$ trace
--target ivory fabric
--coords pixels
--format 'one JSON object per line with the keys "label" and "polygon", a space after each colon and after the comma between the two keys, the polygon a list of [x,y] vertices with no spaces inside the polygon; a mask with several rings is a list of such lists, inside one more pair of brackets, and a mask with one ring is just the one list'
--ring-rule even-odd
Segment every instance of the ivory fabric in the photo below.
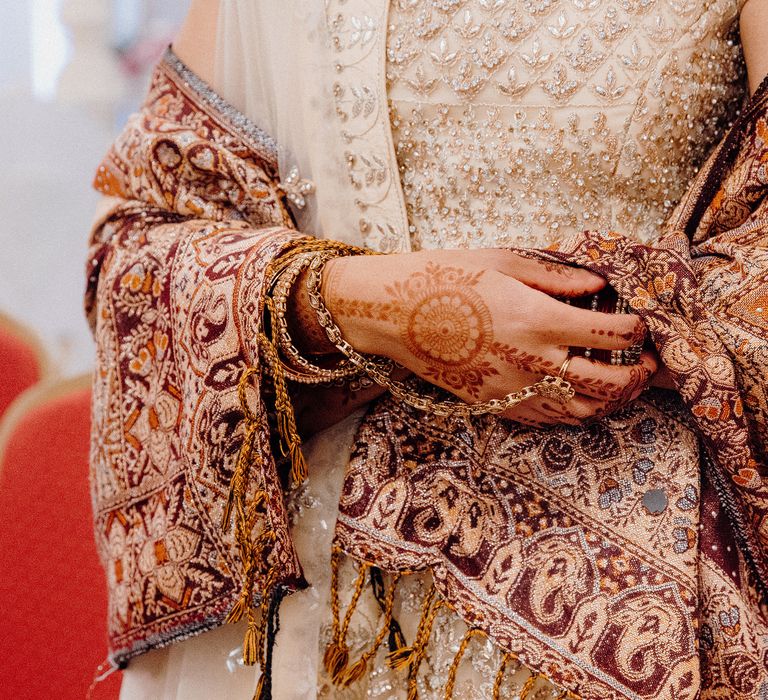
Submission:
{"label": "ivory fabric", "polygon": [[[513,246],[545,246],[581,230],[609,228],[647,242],[656,238],[711,148],[720,140],[744,88],[736,19],[740,2],[730,0],[711,2],[593,2],[513,2],[392,0],[387,21],[387,79],[392,131],[407,210],[411,243],[414,248]],[[354,16],[354,7],[341,8],[345,17]]]}
{"label": "ivory fabric", "polygon": [[[490,216],[474,233],[479,214],[467,205],[474,188],[505,187],[508,193],[515,178],[527,197],[508,201],[500,197],[499,215],[509,224],[525,222],[521,234],[529,245],[554,240],[552,231],[578,231],[580,218],[615,227],[627,224],[627,231],[647,241],[680,197],[711,145],[719,138],[743,88],[731,32],[739,3],[712,2],[702,11],[687,3],[621,3],[609,17],[618,36],[604,38],[606,49],[596,72],[583,77],[575,90],[543,105],[547,85],[562,76],[559,65],[570,75],[583,76],[568,60],[575,60],[586,51],[579,35],[591,31],[593,46],[601,39],[596,22],[598,2],[524,2],[507,9],[504,2],[446,3],[391,2],[388,16],[380,4],[353,1],[339,4],[328,2],[333,31],[341,38],[340,63],[345,66],[338,78],[339,127],[349,131],[349,176],[360,194],[349,207],[360,212],[359,232],[370,245],[385,250],[438,245],[440,235],[446,234],[445,245],[499,245],[509,241],[501,236],[500,220]],[[701,682],[704,697],[748,698],[768,690],[763,672],[766,662],[763,638],[766,633],[748,567],[727,535],[729,527],[711,487],[699,481],[698,449],[690,421],[676,404],[651,397],[605,424],[605,432],[592,428],[541,441],[541,451],[533,459],[511,433],[482,423],[466,427],[464,432],[438,425],[423,441],[434,446],[436,455],[452,450],[471,480],[471,465],[478,446],[505,447],[522,455],[507,481],[537,494],[526,501],[543,512],[523,514],[543,528],[544,510],[550,532],[539,535],[524,528],[519,532],[530,567],[536,561],[534,549],[540,547],[547,562],[552,553],[609,546],[588,528],[573,525],[582,517],[576,496],[602,512],[622,538],[622,547],[630,541],[635,557],[622,562],[623,570],[608,571],[599,556],[588,554],[586,564],[577,557],[566,560],[550,599],[540,586],[538,599],[516,596],[519,601],[533,600],[535,609],[554,629],[562,620],[553,618],[555,612],[575,614],[575,606],[590,590],[594,595],[579,613],[588,620],[591,611],[604,616],[627,599],[627,630],[633,630],[628,638],[604,626],[598,638],[563,655],[558,647],[557,634],[521,624],[515,635],[494,629],[491,636],[508,649],[520,647],[522,660],[537,668],[543,668],[564,687],[574,688],[586,698],[640,697],[694,697]],[[126,221],[125,238],[143,245],[141,230],[151,230],[160,220],[170,225],[193,216],[223,222],[231,217],[245,224],[258,224],[265,234],[290,237],[285,211],[276,204],[279,194],[270,182],[276,175],[276,146],[223,105],[169,57],[161,67],[147,111],[133,123],[117,150],[119,157],[106,161],[99,185],[103,192],[139,201],[116,212],[100,231],[95,261],[114,275],[109,249],[117,220]],[[157,527],[146,533],[131,532],[132,543],[111,538],[105,563],[115,595],[112,613],[116,622],[138,625],[126,614],[132,607],[149,613],[148,607],[129,597],[127,571],[131,565],[144,582],[133,591],[150,592],[157,615],[155,633],[135,632],[130,654],[218,624],[234,592],[224,586],[219,601],[212,607],[211,589],[200,588],[200,579],[220,585],[211,563],[213,551],[230,553],[231,543],[224,541],[205,552],[206,568],[200,565],[202,548],[174,530],[172,549],[167,548],[169,528]],[[483,110],[537,111],[535,121],[518,120],[519,129],[504,134],[506,153],[523,160],[523,167],[512,174],[506,185],[492,172],[500,166],[498,160],[469,162],[469,171],[456,162],[460,174],[453,183],[444,165],[446,144],[453,139],[450,122],[461,118],[477,95],[458,97],[450,85],[452,75],[462,77],[460,57],[439,74],[437,97],[420,94],[418,108],[441,117],[434,123],[425,125],[401,116],[412,104],[418,66],[439,65],[443,38],[458,42],[460,55],[473,57],[486,46],[486,31],[474,32],[477,16],[491,17],[490,26],[499,38],[516,17],[530,26],[528,51],[550,57],[525,74],[523,49],[507,57],[483,87],[496,92],[496,105],[483,93]],[[365,518],[354,511],[355,479],[365,479],[373,465],[396,471],[402,469],[403,446],[394,441],[371,462],[363,448],[378,436],[377,421],[401,428],[394,436],[417,435],[417,421],[399,408],[385,402],[366,421],[346,483],[342,503],[345,511],[340,522],[339,540],[351,553],[361,555],[360,545],[377,541],[359,525]],[[366,90],[366,65],[376,65],[376,47],[383,49],[383,27],[387,27],[390,52],[401,32],[412,33],[423,15],[435,19],[434,36],[423,38],[414,51],[414,61],[394,70],[395,60],[389,55],[391,115],[380,108],[387,98],[373,87]],[[152,451],[146,465],[155,471],[180,449],[178,441],[158,439],[153,421],[176,414],[166,391],[149,397],[146,408],[124,414],[129,423],[126,434],[141,444],[147,438]],[[318,694],[333,697],[403,697],[403,681],[388,673],[378,658],[371,679],[344,692],[329,688],[322,669],[318,669]],[[499,651],[473,643],[471,656],[476,675],[465,680],[460,697],[481,697],[490,690],[488,679],[499,665]],[[104,471],[96,475],[100,502],[105,504],[99,524],[111,533],[118,523],[127,531],[118,505],[139,506],[146,481],[136,485],[136,496],[119,505],[111,496],[121,488],[109,483]],[[201,503],[210,503],[205,510],[212,534],[216,517],[216,495],[221,498],[225,479],[219,473],[213,483],[197,465],[178,469],[193,485],[203,482]],[[158,345],[152,332],[152,344],[140,345],[141,333],[124,345],[125,363],[130,353],[143,357],[147,367],[163,358],[162,331]],[[420,690],[425,697],[441,695],[446,666],[435,660],[435,669],[422,670]],[[543,171],[561,177],[547,192],[558,192],[554,185],[561,186],[563,198],[546,206],[537,194],[537,176]],[[629,80],[630,68],[610,65],[611,50],[621,43],[629,58],[636,57],[646,79]],[[365,648],[365,641],[375,634],[375,602],[369,600],[362,616],[371,615],[369,622],[355,623],[360,637],[351,644],[354,651]],[[152,279],[140,261],[118,279],[138,294]],[[199,639],[178,645],[159,666],[160,684],[166,683],[165,670],[173,674],[172,655],[183,660],[186,647],[191,655],[199,654]],[[296,666],[277,664],[275,697],[292,697],[287,689],[296,675]],[[465,627],[447,619],[435,634],[443,636],[448,651],[455,651]],[[493,143],[495,123],[472,124],[472,138],[462,145]],[[512,90],[514,101],[495,84],[499,71],[508,82],[527,74],[527,89]],[[712,81],[692,80],[686,71],[688,59],[694,66],[714,62]],[[311,643],[307,657],[311,668],[317,667],[328,625],[327,618],[318,631],[318,644]],[[604,449],[614,456],[580,474],[578,459]],[[152,686],[131,685],[139,676],[128,670],[125,697],[148,697]],[[309,617],[298,601],[283,619],[285,630]],[[639,654],[606,661],[600,650],[624,651],[640,639]],[[453,512],[449,503],[450,523],[471,540],[461,508]],[[204,311],[202,328],[211,328],[222,321],[215,303]],[[107,371],[102,382],[103,407],[117,399],[109,399],[116,378]],[[185,591],[204,591],[205,603],[194,610],[184,598]],[[139,161],[151,172],[164,175],[147,187],[144,175],[129,166]],[[380,551],[381,562],[389,558],[392,569],[404,565],[391,548]],[[322,580],[322,566],[307,565],[304,572],[312,583]],[[575,113],[577,123],[592,122],[583,132],[557,129],[557,125],[571,124]],[[659,624],[668,633],[674,629],[674,642],[658,646]],[[460,538],[450,544],[465,553],[472,552],[473,543]],[[645,630],[639,611],[654,610],[653,625]],[[335,513],[332,495],[320,500],[323,512]],[[660,123],[654,110],[671,109],[673,117]],[[456,592],[443,574],[443,592],[457,600]],[[231,188],[221,188],[221,165],[230,166],[226,171]],[[582,169],[591,174],[582,184],[569,178]],[[123,429],[100,425],[100,435],[116,435]],[[428,470],[426,462],[417,473],[403,477],[407,485]],[[229,674],[225,672],[215,692],[227,692]],[[423,593],[424,582],[417,582],[411,599],[416,602]],[[478,611],[470,605],[462,609],[465,618],[473,620]],[[231,383],[223,394],[236,412]],[[339,448],[337,469],[346,462],[348,450]],[[616,669],[605,671],[614,662],[631,678],[618,678]],[[403,602],[404,609],[415,615],[419,603]],[[521,575],[514,585],[537,589]],[[391,173],[399,173],[404,188],[394,187]],[[678,90],[685,85],[691,90],[690,100],[683,99]],[[390,117],[394,128],[383,135],[380,129],[383,118],[388,127]],[[604,101],[596,87],[615,89]],[[152,652],[136,668],[153,666]],[[565,502],[558,512],[552,512],[553,498]],[[673,450],[676,459],[654,460],[654,455],[668,455]],[[200,454],[206,464],[212,462],[201,442]],[[603,136],[607,145],[596,153],[593,149]],[[403,223],[402,211],[408,210],[410,231]],[[106,443],[104,454],[115,454],[116,446]],[[426,557],[423,550],[416,550],[422,568]],[[443,59],[457,46],[446,43]],[[488,200],[477,190],[472,202]],[[434,476],[425,489],[439,489]],[[152,413],[152,405],[167,409],[167,413]],[[143,680],[157,681],[157,674],[151,671]],[[149,222],[138,227],[138,219],[149,215]],[[243,682],[241,675],[235,684],[252,683],[253,675]],[[490,523],[483,512],[481,531]],[[112,362],[105,354],[102,365],[107,368]],[[664,27],[673,28],[666,43]],[[592,105],[585,100],[587,93],[595,96]],[[684,118],[679,110],[681,104],[689,110]],[[622,174],[622,178],[610,179],[606,173]],[[330,488],[322,483],[317,487],[328,494]],[[534,162],[541,172],[526,170]],[[459,435],[464,444],[445,437]],[[313,697],[311,689],[296,697]],[[268,192],[272,197],[254,196],[256,192]],[[107,339],[107,320],[100,321]],[[554,101],[558,107],[543,115]],[[520,687],[510,679],[506,688]],[[700,657],[696,650],[697,639],[703,652]],[[636,592],[650,586],[644,597]],[[723,98],[713,105],[712,94]],[[496,499],[484,494],[487,505]],[[287,642],[283,650],[298,649]],[[240,358],[231,366],[243,368]],[[168,560],[168,552],[182,557]],[[255,161],[248,151],[255,151],[259,157]],[[210,661],[221,669],[221,659]],[[228,632],[216,632],[221,637],[229,638]],[[294,529],[297,548],[301,538]],[[219,148],[205,147],[212,140]],[[667,126],[679,129],[670,135]],[[570,567],[579,565],[577,576]],[[237,154],[233,161],[226,151]],[[158,501],[147,501],[156,509]],[[354,65],[362,70],[345,70]],[[151,235],[148,245],[156,245]],[[173,613],[173,600],[179,609]],[[204,437],[193,431],[199,441]]]}

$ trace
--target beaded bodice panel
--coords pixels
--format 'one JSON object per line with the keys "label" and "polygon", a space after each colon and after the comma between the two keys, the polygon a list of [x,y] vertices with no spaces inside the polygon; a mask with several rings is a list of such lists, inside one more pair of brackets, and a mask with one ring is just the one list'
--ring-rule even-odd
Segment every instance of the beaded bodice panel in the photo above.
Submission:
{"label": "beaded bodice panel", "polygon": [[739,106],[745,91],[736,23],[741,0],[392,0],[388,19],[387,78],[392,130],[414,248],[547,244],[571,231],[611,227],[644,240],[653,238]]}

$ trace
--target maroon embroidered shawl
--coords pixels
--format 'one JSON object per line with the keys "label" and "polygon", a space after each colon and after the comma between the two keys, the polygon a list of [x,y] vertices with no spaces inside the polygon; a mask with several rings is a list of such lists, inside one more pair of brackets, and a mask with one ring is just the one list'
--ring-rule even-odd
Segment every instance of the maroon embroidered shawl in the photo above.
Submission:
{"label": "maroon embroidered shawl", "polygon": [[[766,504],[764,478],[766,323],[765,191],[767,89],[763,89],[682,205],[660,246],[641,247],[616,234],[589,234],[564,243],[548,256],[591,267],[605,275],[645,318],[686,403],[653,392],[613,416],[586,426],[541,432],[487,418],[470,422],[428,421],[387,399],[374,406],[365,421],[345,482],[336,542],[354,557],[390,570],[432,568],[441,595],[466,619],[504,648],[585,698],[693,698],[701,685],[707,697],[752,698],[768,692],[765,619],[757,589],[765,583]],[[97,173],[96,187],[117,200],[91,236],[87,306],[98,347],[94,392],[92,466],[95,533],[110,588],[109,626],[113,659],[119,664],[146,650],[219,625],[237,601],[245,572],[233,536],[219,526],[246,429],[236,387],[246,368],[259,368],[258,338],[265,269],[297,237],[277,184],[275,145],[169,56],[159,65],[147,103],[116,142]],[[265,492],[262,512],[276,535],[268,557],[282,591],[303,585],[286,518],[283,486],[272,455],[262,385],[254,381],[249,397],[256,460],[247,493]],[[698,439],[704,448],[707,480],[702,483]],[[263,585],[266,569],[254,573]]]}
{"label": "maroon embroidered shawl", "polygon": [[[246,368],[258,365],[257,339],[260,321],[263,279],[267,265],[297,235],[277,188],[275,144],[225,104],[169,53],[157,69],[144,109],[133,117],[98,169],[95,186],[116,199],[114,208],[95,226],[91,239],[86,306],[97,343],[97,365],[94,383],[91,474],[96,540],[107,577],[110,599],[108,616],[112,659],[119,665],[138,654],[221,624],[237,600],[243,580],[241,560],[232,536],[221,527],[222,517],[244,431],[237,384]],[[271,453],[264,406],[256,382],[250,400],[265,427],[256,437],[262,459],[260,473],[253,473],[251,492],[263,485],[268,492],[268,512],[277,537],[270,557],[289,588],[301,583],[300,567],[293,550],[284,509],[283,490]]]}

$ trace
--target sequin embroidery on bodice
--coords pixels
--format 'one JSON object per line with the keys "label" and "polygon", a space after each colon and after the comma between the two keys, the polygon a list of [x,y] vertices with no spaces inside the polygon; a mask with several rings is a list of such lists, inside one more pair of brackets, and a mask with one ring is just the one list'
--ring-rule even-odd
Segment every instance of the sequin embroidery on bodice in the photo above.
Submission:
{"label": "sequin embroidery on bodice", "polygon": [[387,45],[387,75],[391,125],[414,248],[545,245],[567,233],[584,229],[614,228],[648,241],[659,230],[711,148],[718,141],[743,96],[742,62],[735,27],[741,0],[393,0],[390,4]]}

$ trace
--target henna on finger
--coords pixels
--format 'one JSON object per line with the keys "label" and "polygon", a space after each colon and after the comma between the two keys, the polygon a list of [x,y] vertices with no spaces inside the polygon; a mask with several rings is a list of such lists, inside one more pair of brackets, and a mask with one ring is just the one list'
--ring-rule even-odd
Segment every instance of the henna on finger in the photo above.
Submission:
{"label": "henna on finger", "polygon": [[[566,298],[577,298],[597,293],[606,286],[606,281],[597,274],[584,269],[549,260],[543,260],[529,251],[520,251],[514,253],[517,258],[522,258],[527,263],[519,269],[512,273],[515,278],[532,288],[550,295],[559,296]],[[553,276],[560,279],[552,281]],[[499,271],[505,272],[503,268]]]}
{"label": "henna on finger", "polygon": [[637,398],[647,388],[653,373],[646,365],[638,364],[630,367],[631,376],[629,381],[617,398],[607,404],[606,409],[606,414],[615,412],[620,408]]}
{"label": "henna on finger", "polygon": [[604,401],[598,401],[584,397],[580,397],[562,406],[557,406],[546,402],[542,403],[542,409],[548,412],[547,415],[557,418],[568,419],[574,421],[579,425],[600,417],[604,415],[608,404]]}
{"label": "henna on finger", "polygon": [[631,366],[623,365],[611,365],[591,359],[575,356],[569,367],[567,378],[578,392],[587,396],[608,401],[616,401],[621,400],[627,383],[632,381]]}
{"label": "henna on finger", "polygon": [[630,332],[616,332],[612,330],[600,329],[591,328],[591,334],[595,336],[608,338],[610,339],[617,338],[626,343],[629,348],[643,343],[647,334],[647,330],[645,325],[642,321],[638,321]]}
{"label": "henna on finger", "polygon": [[518,369],[537,376],[546,375],[555,375],[559,372],[560,366],[549,360],[541,356],[529,353],[520,349],[501,342],[493,342],[489,348],[490,352],[507,364]]}

